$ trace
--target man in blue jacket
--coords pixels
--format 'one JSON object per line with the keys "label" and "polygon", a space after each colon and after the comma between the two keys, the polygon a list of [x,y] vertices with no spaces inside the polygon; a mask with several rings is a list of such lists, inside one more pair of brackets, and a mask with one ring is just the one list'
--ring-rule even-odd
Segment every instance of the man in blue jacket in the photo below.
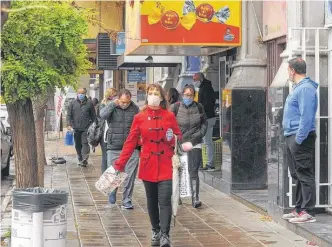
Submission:
{"label": "man in blue jacket", "polygon": [[317,92],[318,84],[306,76],[306,64],[304,60],[300,58],[290,59],[288,68],[289,80],[294,83],[293,92],[289,94],[286,100],[284,110],[283,123],[284,135],[286,139],[287,157],[287,161],[291,175],[296,180],[296,203],[294,211],[288,214],[283,215],[283,219],[286,219],[293,223],[307,223],[316,221],[314,209],[316,202],[315,175],[315,141],[316,137],[315,128],[315,117],[318,103]]}

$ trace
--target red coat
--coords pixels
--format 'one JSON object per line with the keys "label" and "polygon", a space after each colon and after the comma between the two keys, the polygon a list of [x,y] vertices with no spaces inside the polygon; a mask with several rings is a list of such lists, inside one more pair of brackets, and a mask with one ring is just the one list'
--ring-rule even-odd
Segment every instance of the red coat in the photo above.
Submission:
{"label": "red coat", "polygon": [[182,135],[174,114],[166,109],[153,110],[149,107],[135,116],[132,125],[129,135],[123,147],[120,157],[115,163],[115,170],[123,171],[127,162],[135,149],[140,138],[141,138],[141,145],[139,172],[139,178],[146,181],[155,182],[173,179],[172,178],[172,157],[174,153],[174,138],[170,141],[166,141],[166,133],[169,127],[172,129],[174,134],[180,139]]}

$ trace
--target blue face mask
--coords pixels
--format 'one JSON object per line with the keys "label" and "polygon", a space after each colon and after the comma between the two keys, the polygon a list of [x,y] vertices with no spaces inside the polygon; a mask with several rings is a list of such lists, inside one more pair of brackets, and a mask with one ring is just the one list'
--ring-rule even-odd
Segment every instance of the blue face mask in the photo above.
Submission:
{"label": "blue face mask", "polygon": [[78,94],[78,99],[81,101],[83,101],[85,98],[86,97],[85,94]]}
{"label": "blue face mask", "polygon": [[193,99],[191,98],[184,97],[183,99],[183,103],[187,106],[191,105],[193,103]]}

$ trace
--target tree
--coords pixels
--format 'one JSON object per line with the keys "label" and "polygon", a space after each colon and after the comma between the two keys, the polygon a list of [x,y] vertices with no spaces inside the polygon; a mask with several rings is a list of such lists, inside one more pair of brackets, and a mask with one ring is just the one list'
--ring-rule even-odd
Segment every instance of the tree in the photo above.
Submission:
{"label": "tree", "polygon": [[[66,86],[76,87],[79,77],[86,72],[90,65],[87,56],[86,47],[83,43],[82,36],[88,32],[88,21],[91,16],[89,10],[75,8],[69,2],[51,1],[36,2],[32,1],[14,1],[10,4],[12,9],[24,9],[24,11],[10,11],[7,20],[2,29],[2,41],[1,45],[3,66],[1,79],[2,83],[2,90],[7,106],[10,123],[12,127],[15,155],[17,187],[24,188],[38,185],[38,173],[43,174],[44,167],[40,167],[39,172],[37,165],[37,149],[32,101],[37,102],[42,97],[58,88],[62,89]],[[38,127],[37,132],[43,130]],[[34,112],[37,117],[39,112]]]}

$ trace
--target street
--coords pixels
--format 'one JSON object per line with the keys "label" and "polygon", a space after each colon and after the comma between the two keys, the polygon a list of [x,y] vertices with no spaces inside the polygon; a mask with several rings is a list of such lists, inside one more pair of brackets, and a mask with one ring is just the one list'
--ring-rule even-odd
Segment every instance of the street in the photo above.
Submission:
{"label": "street", "polygon": [[[52,187],[70,192],[67,216],[67,247],[85,246],[83,247],[109,246],[124,247],[149,246],[151,234],[149,219],[147,213],[145,193],[142,182],[137,180],[136,183],[133,203],[135,210],[122,210],[120,205],[121,193],[118,194],[118,206],[111,208],[106,207],[108,203],[107,198],[97,191],[94,185],[100,174],[100,153],[99,148],[92,156],[90,165],[86,168],[77,167],[73,147],[65,147],[56,141],[49,141],[45,143],[48,155],[54,155],[55,147],[59,144],[59,153],[64,154],[68,164],[53,166],[46,166],[45,171],[45,187]],[[203,184],[201,194],[203,205],[202,209],[192,209],[190,199],[185,199],[179,208],[176,225],[172,224],[171,239],[174,247],[229,246],[247,247],[264,246],[286,247],[291,246],[308,246],[306,240],[272,221],[268,216],[261,215],[223,193]],[[2,229],[8,231],[11,220],[11,211],[9,206],[3,215]]]}

